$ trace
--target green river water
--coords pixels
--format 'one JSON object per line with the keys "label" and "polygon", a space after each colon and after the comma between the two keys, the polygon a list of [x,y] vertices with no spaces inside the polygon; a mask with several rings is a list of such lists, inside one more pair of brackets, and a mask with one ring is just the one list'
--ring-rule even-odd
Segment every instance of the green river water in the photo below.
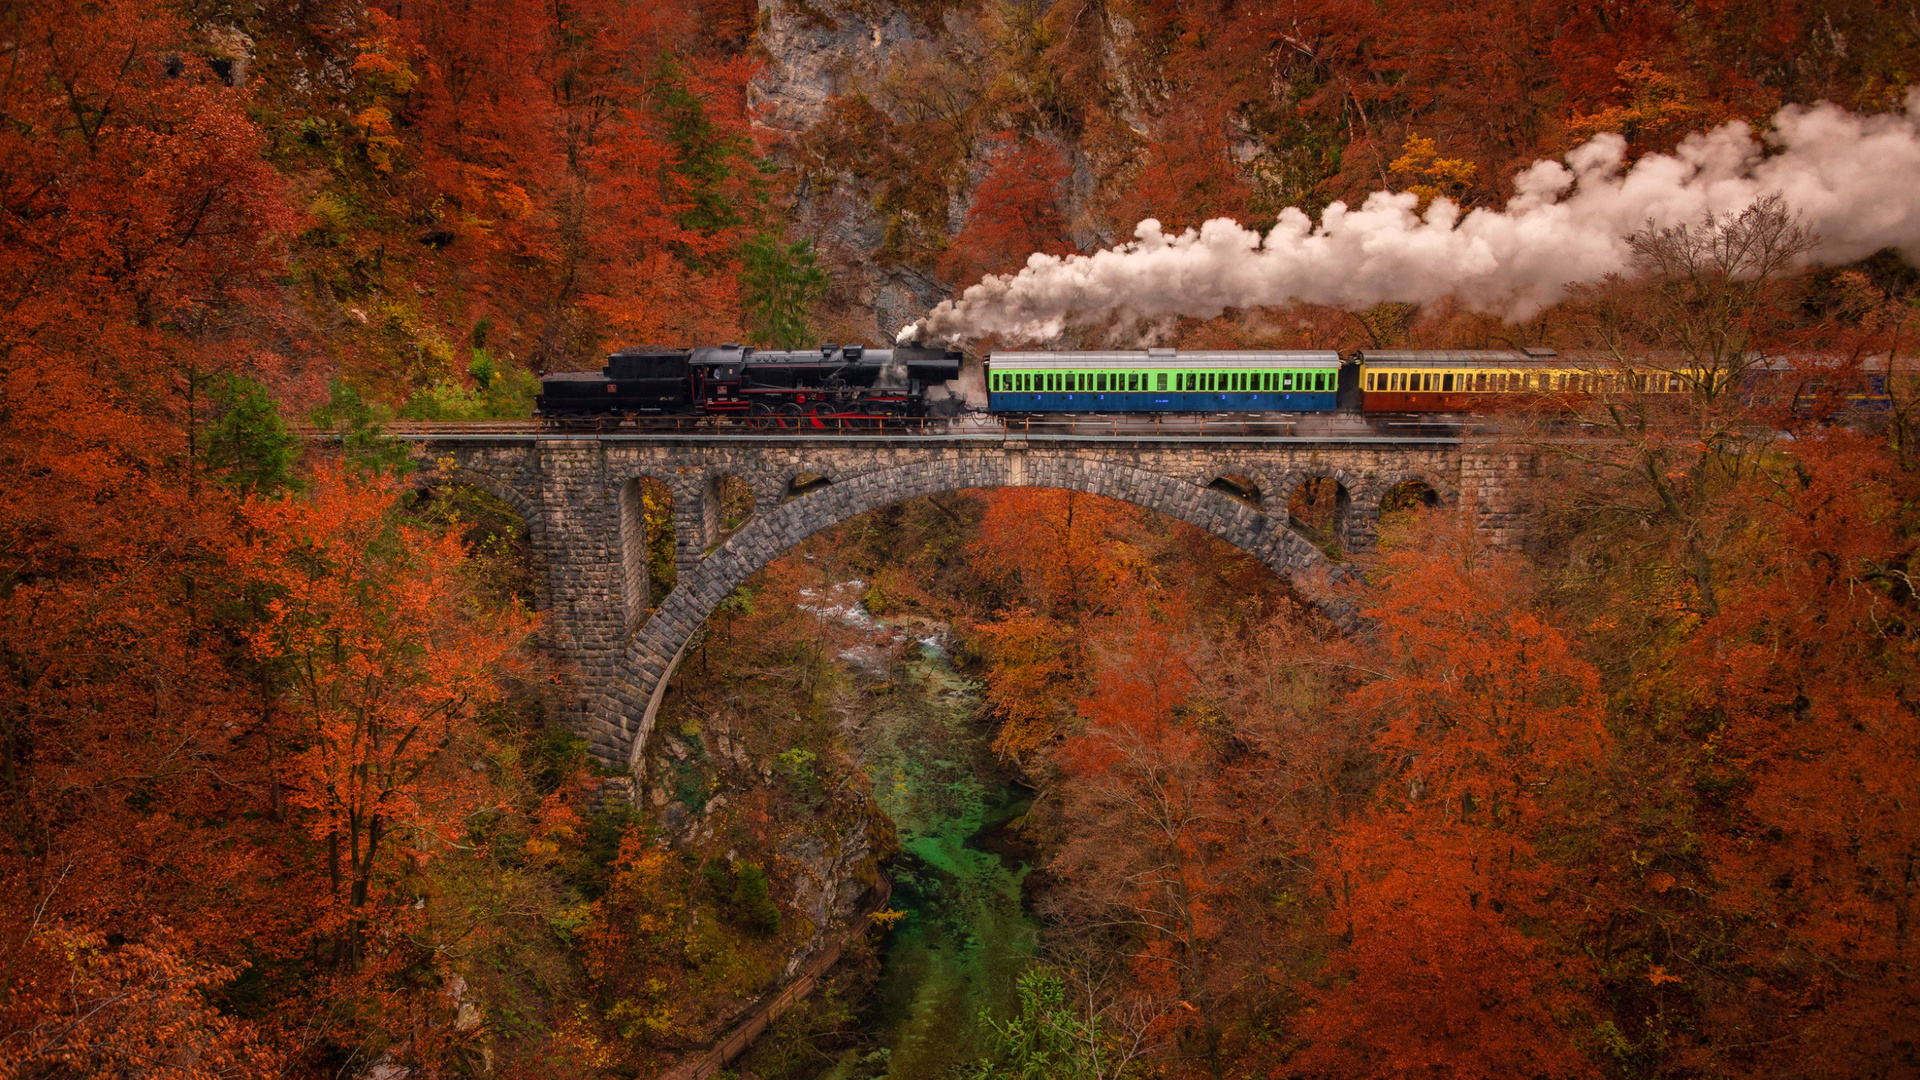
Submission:
{"label": "green river water", "polygon": [[1022,882],[1029,868],[999,841],[1006,825],[1027,813],[1027,793],[1000,776],[988,746],[989,734],[974,718],[980,702],[979,686],[954,672],[937,649],[929,646],[911,667],[908,681],[882,705],[863,742],[862,763],[872,780],[875,798],[897,825],[902,853],[889,870],[894,883],[892,906],[907,913],[884,942],[881,978],[861,1017],[866,1035],[886,1052],[884,1071],[876,1072],[872,1051],[850,1054],[818,1080],[852,1080],[879,1075],[895,1080],[945,1080],[954,1066],[977,1058],[984,1048],[981,1012],[1005,1019],[1016,1004],[1015,980],[1032,955],[1037,926],[1022,907]]}

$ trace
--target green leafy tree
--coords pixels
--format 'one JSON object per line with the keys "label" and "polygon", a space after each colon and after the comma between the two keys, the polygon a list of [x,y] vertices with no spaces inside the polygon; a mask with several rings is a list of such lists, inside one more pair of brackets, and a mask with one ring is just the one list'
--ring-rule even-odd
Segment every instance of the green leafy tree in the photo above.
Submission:
{"label": "green leafy tree", "polygon": [[729,905],[735,917],[761,933],[769,935],[778,933],[781,923],[781,915],[778,905],[771,897],[767,879],[763,870],[755,864],[743,862],[737,865],[734,886]]}
{"label": "green leafy tree", "polygon": [[1040,967],[1023,973],[1017,982],[1021,1011],[1003,1025],[982,1014],[981,1025],[992,1030],[992,1051],[957,1074],[965,1080],[1101,1080],[1122,1074],[1107,1059],[1104,1049],[1105,1038],[1098,1020],[1083,1020],[1067,1002],[1065,983],[1057,972]]}
{"label": "green leafy tree", "polygon": [[665,136],[676,153],[669,170],[677,179],[687,206],[675,219],[680,226],[710,236],[741,225],[742,217],[730,182],[735,178],[736,160],[752,158],[748,141],[721,128],[709,117],[706,101],[695,91],[678,59],[666,53],[660,62],[654,90],[655,111],[665,125]]}
{"label": "green leafy tree", "polygon": [[812,305],[826,292],[827,274],[816,265],[818,259],[809,239],[787,244],[775,233],[762,232],[743,248],[740,281],[743,288],[743,302],[755,341],[762,346],[789,349],[804,346],[812,336],[807,317]]}
{"label": "green leafy tree", "polygon": [[289,431],[272,396],[262,382],[246,376],[230,373],[217,377],[209,388],[217,416],[205,432],[204,465],[218,482],[239,492],[269,495],[300,485],[292,470],[300,452],[300,440]]}
{"label": "green leafy tree", "polygon": [[413,465],[406,447],[398,440],[385,435],[384,424],[391,414],[386,408],[367,401],[341,379],[335,378],[330,384],[330,401],[310,414],[313,425],[334,431],[339,436],[345,460],[355,470],[364,473],[385,473],[398,476],[412,471]]}

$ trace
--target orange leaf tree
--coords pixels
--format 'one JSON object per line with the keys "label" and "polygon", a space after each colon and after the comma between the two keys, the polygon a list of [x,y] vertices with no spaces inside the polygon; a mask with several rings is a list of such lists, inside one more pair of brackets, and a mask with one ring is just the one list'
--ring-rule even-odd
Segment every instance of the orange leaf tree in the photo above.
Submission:
{"label": "orange leaf tree", "polygon": [[1317,1005],[1301,1025],[1311,1044],[1291,1067],[1323,1076],[1575,1076],[1592,1071],[1558,1023],[1590,977],[1539,933],[1560,875],[1534,845],[1549,811],[1565,788],[1601,759],[1607,744],[1595,669],[1575,653],[1570,638],[1533,609],[1516,562],[1478,550],[1466,522],[1429,522],[1425,542],[1400,548],[1384,560],[1381,587],[1367,613],[1375,628],[1369,640],[1336,647],[1335,657],[1364,677],[1340,705],[1373,725],[1383,775],[1370,809],[1339,830],[1324,876],[1336,946],[1326,980],[1308,992]]}
{"label": "orange leaf tree", "polygon": [[461,749],[480,750],[483,737],[474,713],[499,697],[500,683],[529,627],[516,614],[491,612],[473,602],[458,537],[436,537],[396,519],[391,492],[342,470],[325,470],[308,498],[249,503],[246,517],[254,532],[238,553],[238,563],[264,597],[261,619],[247,640],[257,661],[280,673],[286,684],[289,802],[301,811],[310,836],[324,844],[331,890],[325,908],[334,936],[334,962],[345,969],[356,966],[367,943],[366,929],[389,876],[384,864],[401,850],[417,860],[463,835],[476,767],[456,756]]}

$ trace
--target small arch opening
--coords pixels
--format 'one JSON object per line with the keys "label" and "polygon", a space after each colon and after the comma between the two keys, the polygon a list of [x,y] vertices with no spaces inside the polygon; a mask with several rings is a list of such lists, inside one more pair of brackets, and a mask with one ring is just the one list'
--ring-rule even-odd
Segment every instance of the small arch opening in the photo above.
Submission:
{"label": "small arch opening", "polygon": [[1332,475],[1307,478],[1296,487],[1289,498],[1288,513],[1290,525],[1307,538],[1331,558],[1342,558],[1344,551],[1351,498],[1344,486]]}
{"label": "small arch opening", "polygon": [[623,587],[629,629],[638,626],[677,584],[676,537],[671,489],[657,477],[645,476],[628,480],[621,488],[620,499]]}
{"label": "small arch opening", "polygon": [[704,509],[709,551],[723,543],[753,516],[756,508],[751,486],[741,478],[728,474],[712,478],[708,483]]}
{"label": "small arch opening", "polygon": [[1420,512],[1441,506],[1443,501],[1438,491],[1424,480],[1410,479],[1394,485],[1383,494],[1379,510],[1379,526],[1386,534],[1411,525]]}
{"label": "small arch opening", "polygon": [[1261,507],[1261,491],[1256,481],[1244,474],[1226,474],[1217,477],[1208,484],[1208,488],[1228,495],[1256,509]]}
{"label": "small arch opening", "polygon": [[786,494],[786,499],[791,499],[826,486],[832,481],[823,474],[808,472],[797,473],[790,481]]}

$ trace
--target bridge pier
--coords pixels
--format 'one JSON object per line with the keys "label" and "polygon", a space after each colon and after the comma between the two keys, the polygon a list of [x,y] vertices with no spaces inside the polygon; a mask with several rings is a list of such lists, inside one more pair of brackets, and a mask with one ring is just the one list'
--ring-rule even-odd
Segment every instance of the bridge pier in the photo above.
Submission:
{"label": "bridge pier", "polygon": [[[525,515],[545,581],[546,645],[568,667],[575,706],[569,721],[603,762],[621,768],[639,760],[671,674],[706,618],[742,581],[810,535],[862,513],[918,496],[974,487],[1047,486],[1130,501],[1183,520],[1240,547],[1286,577],[1337,621],[1354,622],[1353,606],[1335,588],[1346,573],[1290,526],[1288,501],[1303,482],[1330,476],[1347,496],[1336,537],[1347,551],[1372,545],[1382,500],[1397,483],[1419,479],[1447,501],[1464,498],[1489,541],[1508,544],[1517,536],[1516,482],[1531,469],[1523,454],[1462,446],[1460,439],[1359,437],[1339,439],[932,435],[529,435],[416,435],[423,456],[447,479],[475,484],[506,499]],[[658,478],[672,494],[677,584],[650,613],[642,477]],[[753,513],[719,544],[724,476],[738,477],[754,494]]]}

